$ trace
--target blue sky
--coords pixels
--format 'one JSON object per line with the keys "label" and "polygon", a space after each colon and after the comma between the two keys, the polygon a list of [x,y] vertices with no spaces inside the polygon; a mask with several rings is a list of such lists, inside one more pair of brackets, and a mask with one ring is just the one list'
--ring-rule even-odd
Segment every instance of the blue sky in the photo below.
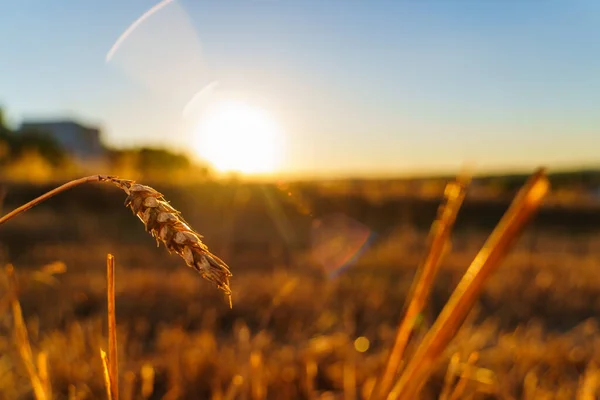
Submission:
{"label": "blue sky", "polygon": [[543,164],[553,167],[600,165],[600,1],[485,0],[428,1],[246,0],[178,0],[155,13],[126,40],[109,63],[105,63],[106,53],[124,30],[158,1],[142,0],[88,2],[72,0],[8,0],[3,4],[0,28],[0,101],[14,125],[24,118],[71,117],[102,126],[106,142],[115,146],[146,144],[190,148],[191,122],[183,118],[180,111],[192,95],[208,83],[217,80],[220,95],[243,96],[270,112],[283,128],[286,143],[285,156],[279,171],[292,174],[372,174],[456,170],[467,161],[482,170],[523,169]]}

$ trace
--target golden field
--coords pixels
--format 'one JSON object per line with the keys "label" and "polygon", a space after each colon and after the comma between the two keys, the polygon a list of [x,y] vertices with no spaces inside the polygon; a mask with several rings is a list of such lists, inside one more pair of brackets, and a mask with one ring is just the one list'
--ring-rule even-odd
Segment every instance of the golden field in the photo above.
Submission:
{"label": "golden field", "polygon": [[[106,253],[116,257],[116,307],[121,398],[184,399],[358,399],[367,397],[385,362],[416,270],[427,250],[427,234],[441,200],[444,182],[435,182],[417,191],[388,182],[253,184],[231,181],[188,185],[144,181],[163,193],[201,235],[211,251],[226,261],[232,270],[233,308],[229,308],[226,297],[175,256],[156,246],[141,224],[123,205],[123,194],[113,188],[93,184],[62,193],[0,227],[1,263],[14,265],[20,284],[19,298],[34,354],[45,354],[54,398],[102,398],[106,397],[99,348],[107,348]],[[487,282],[477,305],[445,353],[421,395],[423,399],[453,398],[443,391],[448,366],[471,370],[460,398],[538,399],[581,399],[584,377],[596,377],[595,364],[600,363],[600,328],[596,316],[600,308],[600,229],[600,208],[592,201],[566,202],[552,196],[521,236],[505,261]],[[487,196],[468,196],[458,215],[450,252],[444,261],[408,352],[419,342],[509,204],[512,193]],[[11,314],[6,304],[0,303],[0,399],[33,399],[30,379],[15,343]],[[9,183],[4,186],[3,214],[54,187],[50,185]],[[66,272],[49,277],[39,272],[58,262],[66,264]],[[9,285],[2,275],[2,290]]]}

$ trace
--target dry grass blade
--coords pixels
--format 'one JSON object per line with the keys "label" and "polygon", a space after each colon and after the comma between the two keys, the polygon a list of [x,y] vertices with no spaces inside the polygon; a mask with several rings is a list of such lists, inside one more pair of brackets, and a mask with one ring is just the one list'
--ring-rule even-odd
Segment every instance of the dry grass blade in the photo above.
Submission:
{"label": "dry grass blade", "polygon": [[448,400],[452,390],[455,379],[459,372],[460,356],[458,352],[453,354],[451,358],[445,375],[443,388],[439,397],[439,400]]}
{"label": "dry grass blade", "polygon": [[224,400],[231,400],[235,399],[235,398],[239,392],[239,390],[242,385],[244,381],[243,377],[241,375],[237,375],[233,377],[233,378],[229,385],[229,386],[224,397]]}
{"label": "dry grass blade", "polygon": [[6,269],[7,276],[9,277],[10,287],[10,303],[13,316],[15,340],[20,355],[23,361],[30,379],[36,400],[49,400],[48,395],[35,367],[33,355],[26,326],[23,318],[20,304],[17,296],[18,288],[17,290],[16,278],[13,267],[10,264]]}
{"label": "dry grass blade", "polygon": [[6,293],[1,297],[0,298],[0,315],[2,315],[7,311],[11,304],[11,298],[10,293]]}
{"label": "dry grass blade", "polygon": [[549,189],[549,183],[544,170],[540,169],[532,176],[521,190],[468,269],[432,327],[427,334],[404,370],[398,382],[388,397],[388,400],[417,398],[419,392],[434,368],[434,364],[438,359],[458,330],[477,299],[486,280],[504,258],[520,232],[534,212],[538,209]]}
{"label": "dry grass blade", "polygon": [[524,381],[523,388],[523,399],[528,400],[534,400],[538,397],[536,396],[538,385],[538,378],[536,373],[533,369],[526,374]]}
{"label": "dry grass blade", "polygon": [[318,373],[318,365],[316,361],[312,359],[306,360],[305,370],[306,368],[305,384],[306,396],[308,399],[312,399],[316,398],[315,391],[316,393],[315,386],[315,380]]}
{"label": "dry grass blade", "polygon": [[70,383],[68,390],[68,400],[77,400],[77,390],[75,386],[71,384]]}
{"label": "dry grass blade", "polygon": [[135,398],[136,382],[136,374],[131,371],[127,371],[124,376],[123,383],[121,387],[122,393],[121,399],[126,400],[132,400]]}
{"label": "dry grass blade", "polygon": [[478,353],[472,353],[468,358],[466,362],[463,366],[463,370],[457,383],[454,388],[450,397],[450,400],[459,400],[464,393],[466,389],[468,382],[471,377],[471,368],[477,361],[479,356]]}
{"label": "dry grass blade", "polygon": [[343,396],[344,400],[356,400],[356,390],[357,386],[356,377],[356,370],[355,361],[352,359],[344,362],[343,367]]}
{"label": "dry grass blade", "polygon": [[460,208],[463,203],[470,177],[465,174],[455,181],[448,184],[445,190],[445,201],[438,211],[438,217],[432,225],[430,233],[430,243],[428,252],[415,277],[404,315],[398,327],[394,344],[390,353],[380,382],[376,385],[373,398],[382,400],[390,391],[401,366],[405,350],[413,330],[416,318],[423,311],[444,255],[449,245],[450,234]]}
{"label": "dry grass blade", "polygon": [[114,263],[114,258],[111,254],[107,254],[107,292],[108,314],[108,336],[109,352],[108,356],[109,366],[109,372],[111,380],[112,397],[114,400],[118,400],[118,359],[117,342],[116,323],[115,290]]}
{"label": "dry grass blade", "polygon": [[254,400],[262,400],[266,398],[266,388],[264,382],[264,369],[263,358],[261,352],[256,350],[251,352],[250,358],[251,376],[250,386],[251,390],[251,398]]}
{"label": "dry grass blade", "polygon": [[145,400],[150,398],[154,390],[155,371],[153,367],[150,363],[145,363],[147,364],[142,365],[140,375],[142,380],[141,389],[142,398]]}
{"label": "dry grass blade", "polygon": [[42,267],[41,270],[34,272],[31,278],[36,281],[44,283],[51,286],[59,284],[59,282],[55,275],[61,274],[66,272],[66,265],[61,262],[53,262]]}
{"label": "dry grass blade", "polygon": [[229,302],[231,307],[231,291],[229,285],[229,279],[232,275],[226,263],[209,251],[207,246],[201,241],[202,236],[193,230],[185,221],[179,212],[170,205],[159,192],[150,187],[135,183],[134,181],[121,179],[112,176],[94,175],[71,181],[40,196],[16,209],[0,218],[0,225],[59,193],[89,182],[104,182],[111,183],[124,191],[128,195],[125,205],[131,208],[135,215],[142,220],[148,232],[159,242],[163,242],[169,251],[178,254],[186,261],[187,265],[195,269],[206,279],[212,282],[229,296]]}
{"label": "dry grass blade", "polygon": [[110,371],[110,366],[107,354],[103,349],[100,349],[100,354],[103,366],[103,371],[105,386],[107,394],[107,400],[113,400],[112,394],[113,392]]}
{"label": "dry grass blade", "polygon": [[52,399],[52,388],[50,379],[48,371],[48,357],[46,352],[39,352],[37,359],[37,365],[38,375],[43,388],[49,400]]}
{"label": "dry grass blade", "polygon": [[577,399],[580,400],[592,400],[596,399],[596,396],[598,384],[598,370],[594,363],[591,361],[586,369],[585,374],[581,382],[578,392]]}

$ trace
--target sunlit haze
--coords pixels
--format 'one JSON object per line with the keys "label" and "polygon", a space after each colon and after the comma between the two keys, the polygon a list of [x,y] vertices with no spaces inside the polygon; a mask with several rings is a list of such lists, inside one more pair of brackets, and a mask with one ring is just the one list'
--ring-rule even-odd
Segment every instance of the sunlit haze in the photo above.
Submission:
{"label": "sunlit haze", "polygon": [[[233,0],[229,1],[151,0],[80,2],[31,0],[6,2],[2,5],[0,83],[0,104],[14,127],[24,120],[71,118],[101,127],[105,143],[110,146],[163,146],[198,157],[219,169],[294,175],[386,175],[459,170],[465,162],[481,170],[527,170],[541,164],[556,167],[596,166],[600,144],[600,2],[593,0],[553,2],[504,0],[435,2],[347,1],[342,2]],[[245,99],[237,110],[208,112],[227,100]]]}
{"label": "sunlit haze", "polygon": [[199,120],[196,133],[195,150],[201,158],[208,161],[218,170],[222,172],[237,172],[249,174],[260,173],[271,173],[275,171],[278,165],[282,150],[281,142],[283,133],[272,118],[263,110],[258,109],[238,101],[219,102],[208,108]]}

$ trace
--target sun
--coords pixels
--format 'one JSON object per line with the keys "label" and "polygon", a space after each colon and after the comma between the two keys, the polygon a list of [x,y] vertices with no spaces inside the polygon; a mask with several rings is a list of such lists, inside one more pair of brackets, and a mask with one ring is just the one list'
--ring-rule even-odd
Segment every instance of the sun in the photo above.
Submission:
{"label": "sun", "polygon": [[278,166],[282,149],[281,145],[283,136],[280,128],[274,119],[264,110],[239,101],[221,101],[206,111],[201,118],[197,126],[195,137],[195,152],[202,158],[210,163],[220,172],[236,172],[246,174],[274,173]]}

